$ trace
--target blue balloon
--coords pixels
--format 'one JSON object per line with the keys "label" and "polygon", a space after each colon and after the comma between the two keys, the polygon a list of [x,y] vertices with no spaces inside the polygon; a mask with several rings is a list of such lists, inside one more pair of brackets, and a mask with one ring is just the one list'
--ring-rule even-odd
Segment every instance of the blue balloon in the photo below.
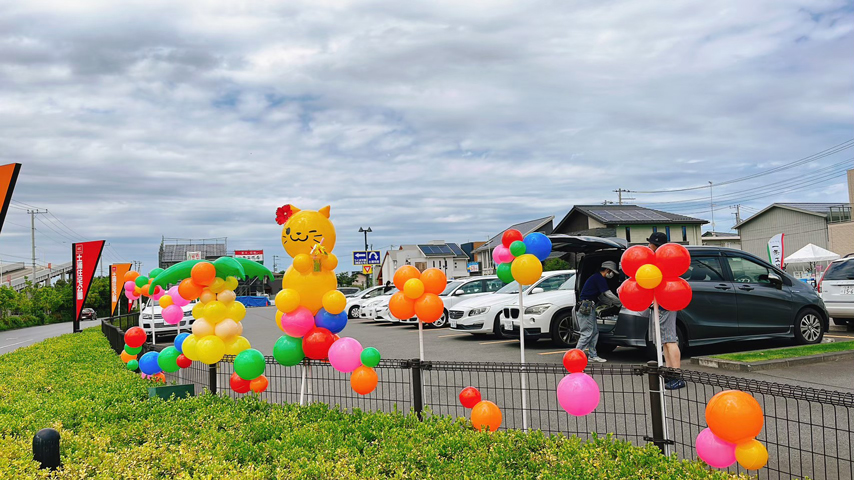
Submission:
{"label": "blue balloon", "polygon": [[344,312],[334,315],[329,313],[324,309],[320,309],[315,317],[315,323],[317,327],[327,329],[334,334],[343,330],[347,323],[347,314]]}
{"label": "blue balloon", "polygon": [[545,235],[538,232],[527,235],[524,239],[524,243],[526,247],[526,253],[535,255],[540,261],[546,261],[552,250],[552,244],[549,238]]}
{"label": "blue balloon", "polygon": [[182,333],[178,335],[177,335],[174,341],[174,345],[177,350],[181,353],[183,354],[182,345],[184,341],[190,334],[188,333]]}
{"label": "blue balloon", "polygon": [[151,351],[144,354],[139,360],[139,368],[141,372],[147,375],[153,375],[161,372],[162,370],[158,363],[158,359],[159,353],[155,351]]}

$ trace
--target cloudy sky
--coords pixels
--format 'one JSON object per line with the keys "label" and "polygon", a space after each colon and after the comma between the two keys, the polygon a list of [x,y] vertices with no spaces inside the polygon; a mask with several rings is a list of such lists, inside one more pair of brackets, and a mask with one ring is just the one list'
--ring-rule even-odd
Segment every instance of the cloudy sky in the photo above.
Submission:
{"label": "cloudy sky", "polygon": [[[30,258],[29,204],[52,212],[36,221],[38,261],[67,262],[72,239],[106,239],[111,245],[105,260],[142,260],[144,272],[155,267],[160,237],[228,237],[229,249],[264,249],[268,257],[284,254],[273,215],[286,202],[311,210],[330,203],[340,239],[336,251],[342,259],[362,244],[360,225],[374,229],[369,241],[377,248],[440,239],[458,242],[481,240],[517,221],[548,215],[563,216],[574,205],[617,200],[616,188],[650,191],[719,183],[767,171],[854,139],[854,7],[851,2],[778,0],[687,2],[539,1],[300,1],[214,2],[4,0],[0,2],[0,161],[24,164],[0,243],[3,263]],[[854,147],[773,173],[715,188],[717,230],[725,230],[733,224],[730,206],[741,202],[748,214],[774,201],[847,201],[843,169],[854,166]],[[672,193],[634,194],[635,202],[709,219],[708,189]]]}

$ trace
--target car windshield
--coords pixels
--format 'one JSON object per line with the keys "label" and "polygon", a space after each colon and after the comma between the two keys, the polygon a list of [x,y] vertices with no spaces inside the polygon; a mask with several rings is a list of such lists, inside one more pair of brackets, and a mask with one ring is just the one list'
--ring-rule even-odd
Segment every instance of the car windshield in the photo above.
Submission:
{"label": "car windshield", "polygon": [[440,292],[440,296],[445,296],[449,295],[452,291],[463,283],[464,282],[457,281],[453,281],[448,283],[445,289],[441,294]]}
{"label": "car windshield", "polygon": [[854,260],[847,260],[845,261],[832,263],[825,273],[823,280],[849,280],[854,279]]}
{"label": "car windshield", "polygon": [[571,275],[568,280],[563,283],[558,289],[559,290],[573,290],[574,292],[575,286],[575,275]]}
{"label": "car windshield", "polygon": [[518,282],[514,281],[506,285],[494,293],[499,294],[519,294],[519,286]]}

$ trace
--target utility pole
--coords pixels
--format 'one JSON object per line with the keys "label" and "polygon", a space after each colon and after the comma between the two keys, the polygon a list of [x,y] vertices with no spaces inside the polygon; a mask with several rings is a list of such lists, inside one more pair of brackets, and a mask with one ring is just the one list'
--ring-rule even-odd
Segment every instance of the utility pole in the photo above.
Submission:
{"label": "utility pole", "polygon": [[35,287],[36,281],[36,257],[35,236],[35,232],[34,219],[36,214],[42,214],[47,213],[47,210],[34,209],[26,211],[31,215],[31,232],[32,254],[32,269],[33,273],[32,282]]}
{"label": "utility pole", "polygon": [[710,206],[712,225],[712,232],[716,231],[714,216],[713,192],[713,182],[709,180],[710,192]]}
{"label": "utility pole", "polygon": [[736,224],[737,226],[740,222],[741,224],[740,209],[740,204],[738,204],[729,207],[732,209],[734,208],[736,211],[734,215],[735,215],[736,220]]}
{"label": "utility pole", "polygon": [[[623,198],[622,193],[628,193],[631,191],[624,189],[620,188],[616,190],[613,191],[617,193],[618,193],[618,205],[623,205]],[[628,198],[628,197],[624,199],[627,200],[635,200],[635,198]]]}

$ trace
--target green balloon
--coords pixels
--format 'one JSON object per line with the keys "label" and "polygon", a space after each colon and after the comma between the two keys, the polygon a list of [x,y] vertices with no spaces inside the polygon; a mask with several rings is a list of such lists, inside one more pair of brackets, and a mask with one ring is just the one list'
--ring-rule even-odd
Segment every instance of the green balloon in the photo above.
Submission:
{"label": "green balloon", "polygon": [[372,368],[376,367],[379,363],[381,359],[380,353],[375,347],[369,347],[364,349],[361,355],[361,361],[364,366]]}
{"label": "green balloon", "polygon": [[161,268],[157,268],[150,271],[148,276],[153,279],[154,278],[164,271],[165,270]]}
{"label": "green balloon", "polygon": [[157,358],[157,362],[159,366],[164,372],[171,373],[178,371],[180,368],[177,364],[177,358],[181,353],[174,346],[170,346],[161,351]]}
{"label": "green balloon", "polygon": [[503,263],[498,266],[497,271],[497,277],[505,283],[510,283],[514,281],[511,269],[511,263]]}
{"label": "green balloon", "polygon": [[142,287],[148,284],[149,278],[141,275],[135,279],[135,285],[138,287]]}
{"label": "green balloon", "polygon": [[239,353],[234,360],[234,370],[241,379],[248,380],[253,380],[263,374],[265,369],[265,359],[263,354],[259,351],[255,349],[248,349]]}
{"label": "green balloon", "polygon": [[518,257],[526,253],[526,246],[523,241],[515,241],[511,243],[510,250],[511,254],[515,257]]}
{"label": "green balloon", "polygon": [[274,346],[273,355],[276,361],[280,364],[286,366],[293,366],[299,364],[305,357],[302,346],[302,339],[285,335],[280,337]]}
{"label": "green balloon", "polygon": [[139,366],[138,361],[135,359],[131,359],[126,365],[127,369],[133,371],[137,370]]}
{"label": "green balloon", "polygon": [[124,347],[124,351],[130,355],[135,355],[139,354],[142,350],[142,346],[134,348],[130,347],[126,344]]}

